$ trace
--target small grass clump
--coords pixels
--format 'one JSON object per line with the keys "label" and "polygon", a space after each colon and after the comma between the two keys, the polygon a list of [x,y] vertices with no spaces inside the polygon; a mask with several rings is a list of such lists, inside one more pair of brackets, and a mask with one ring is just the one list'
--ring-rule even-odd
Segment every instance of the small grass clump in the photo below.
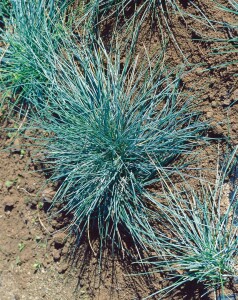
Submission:
{"label": "small grass clump", "polygon": [[139,63],[129,50],[123,64],[120,51],[107,52],[101,43],[90,49],[71,45],[68,51],[68,58],[62,65],[53,90],[48,94],[49,104],[47,109],[38,110],[42,113],[33,119],[34,126],[44,131],[44,138],[37,137],[41,145],[45,142],[44,155],[45,163],[53,174],[51,179],[61,183],[60,187],[55,196],[54,202],[63,202],[65,211],[72,212],[74,217],[72,225],[80,236],[86,231],[90,234],[92,227],[94,232],[97,228],[102,246],[109,240],[122,249],[125,236],[130,236],[134,242],[146,248],[145,233],[147,232],[153,239],[153,231],[150,224],[153,203],[148,207],[147,187],[159,180],[157,176],[157,166],[166,167],[178,156],[190,152],[201,138],[201,133],[207,126],[199,120],[199,113],[192,111],[191,99],[184,99],[179,90],[180,78],[165,68],[161,59],[157,58],[153,61],[146,61]]}
{"label": "small grass clump", "polygon": [[[137,18],[142,21],[149,15],[152,20],[156,18],[165,18],[169,19],[169,12],[178,13],[183,16],[186,14],[180,2],[176,0],[161,1],[151,0],[140,1],[130,0],[129,1],[125,0],[90,0],[90,1],[83,3],[79,8],[83,19],[94,20],[94,25],[110,17],[118,17],[123,16],[130,20]],[[198,7],[194,1],[190,1],[190,5],[194,7],[200,14],[204,16],[202,10]]]}
{"label": "small grass clump", "polygon": [[[238,61],[237,57],[238,49],[238,24],[236,18],[237,20],[238,12],[238,2],[235,0],[228,0],[227,2],[227,6],[215,3],[218,9],[219,9],[226,12],[231,14],[231,16],[235,17],[236,22],[232,23],[233,22],[219,22],[216,20],[212,21],[216,24],[220,24],[218,25],[223,28],[225,33],[226,33],[226,38],[218,39],[211,39],[211,41],[215,41],[216,42],[221,43],[221,46],[214,48],[212,54],[216,54],[221,55],[226,54],[230,54],[230,58],[217,66],[215,66],[215,68],[224,67],[231,65],[237,65]],[[238,77],[238,72],[236,71],[234,75]]]}
{"label": "small grass clump", "polygon": [[11,9],[10,1],[8,0],[2,0],[0,4],[0,30],[4,28],[4,22],[5,18],[9,17]]}
{"label": "small grass clump", "polygon": [[203,284],[205,290],[204,294],[208,293],[212,291],[216,293],[220,290],[223,295],[225,284],[232,280],[238,273],[238,216],[237,185],[233,190],[226,178],[236,151],[234,151],[228,163],[218,175],[214,186],[206,184],[201,180],[201,190],[197,192],[190,186],[178,191],[172,183],[169,185],[165,183],[165,205],[159,205],[162,212],[160,218],[164,230],[158,231],[157,248],[158,256],[146,261],[154,267],[154,272],[165,272],[167,279],[171,281],[166,287],[155,293],[159,297],[165,296],[175,289],[192,282],[199,284]]}
{"label": "small grass clump", "polygon": [[5,99],[7,104],[13,105],[20,104],[21,108],[29,104],[26,98],[33,97],[39,101],[45,101],[45,88],[49,83],[49,79],[53,80],[56,72],[57,52],[62,40],[63,30],[61,24],[66,5],[57,0],[43,1],[33,0],[35,1],[27,1],[19,0],[11,2],[11,13],[6,23],[5,30],[1,30],[2,43],[0,49],[0,54],[1,90],[3,93],[2,105]]}
{"label": "small grass clump", "polygon": [[[221,52],[224,53],[230,53],[234,54],[238,53],[238,37],[237,33],[238,29],[238,24],[236,23],[233,24],[229,23],[225,23],[223,24],[226,30],[228,35],[228,39],[225,41],[229,44],[227,46],[221,49]],[[221,5],[221,9],[230,13],[234,15],[234,16],[238,16],[238,2],[234,0],[229,0],[230,8],[222,6]],[[232,63],[236,64],[238,61],[238,60],[234,60]]]}
{"label": "small grass clump", "polygon": [[[189,28],[191,22],[187,22],[187,17],[191,20],[195,20],[209,27],[213,27],[211,23],[204,13],[203,11],[195,1],[189,1],[189,5],[178,0],[169,0],[165,1],[151,0],[138,1],[132,0],[91,0],[79,4],[78,10],[75,10],[75,14],[79,27],[85,26],[85,32],[94,32],[98,36],[100,36],[100,31],[103,27],[102,25],[105,21],[109,21],[106,26],[106,31],[111,31],[116,35],[120,32],[126,34],[126,35],[137,32],[138,36],[145,29],[144,25],[150,23],[150,32],[159,32],[162,44],[167,45],[169,39],[173,43],[182,55],[186,62],[187,60],[180,46],[180,42],[176,36],[173,29],[173,19],[178,15]],[[196,13],[192,14],[186,10],[187,6],[191,6]]]}

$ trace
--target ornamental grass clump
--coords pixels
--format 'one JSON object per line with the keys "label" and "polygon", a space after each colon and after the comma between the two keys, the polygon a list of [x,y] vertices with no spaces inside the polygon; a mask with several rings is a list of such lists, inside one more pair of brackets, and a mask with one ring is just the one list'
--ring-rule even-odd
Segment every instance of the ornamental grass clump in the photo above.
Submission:
{"label": "ornamental grass clump", "polygon": [[[238,4],[237,0],[228,0],[226,6],[216,3],[215,3],[218,9],[219,9],[223,12],[229,13],[232,17],[234,17],[235,22],[223,22],[215,20],[213,20],[214,24],[216,24],[223,28],[225,33],[226,33],[226,37],[225,38],[215,39],[211,39],[208,41],[218,42],[216,43],[221,43],[221,45],[213,49],[212,54],[215,55],[219,55],[228,54],[228,59],[227,59],[221,64],[214,66],[214,68],[225,67],[226,67],[233,64],[233,65],[237,65],[238,61],[237,57],[238,51],[238,24],[237,20],[238,12]],[[237,70],[234,75],[236,76],[238,75]]]}
{"label": "ornamental grass clump", "polygon": [[189,25],[192,22],[187,22],[187,18],[203,23],[205,26],[212,27],[211,23],[202,10],[194,1],[189,1],[189,6],[191,6],[196,13],[194,14],[189,13],[185,8],[187,4],[182,5],[181,1],[175,0],[160,1],[156,0],[147,0],[141,1],[129,0],[90,0],[81,3],[75,11],[75,21],[75,28],[78,22],[79,27],[85,26],[86,32],[88,31],[96,33],[96,35],[100,35],[100,31],[103,27],[102,25],[104,21],[108,22],[104,31],[112,30],[116,36],[120,32],[125,34],[137,32],[138,35],[146,29],[146,23],[150,25],[151,33],[156,29],[160,35],[162,44],[167,45],[169,39],[175,45],[186,61],[187,61],[180,46],[180,42],[177,38],[172,25],[174,19],[178,14],[183,21],[183,22]]}
{"label": "ornamental grass clump", "polygon": [[30,104],[25,100],[31,96],[38,101],[44,101],[45,97],[45,86],[50,85],[49,81],[52,81],[57,71],[56,64],[58,59],[57,55],[58,49],[62,43],[64,30],[61,23],[66,6],[59,1],[52,0],[48,1],[41,1],[37,0],[31,1],[16,0],[11,2],[12,7],[10,16],[6,23],[5,30],[1,32],[1,37],[3,41],[0,48],[0,54],[1,90],[6,99],[14,99],[13,103],[7,103],[22,106]]}
{"label": "ornamental grass clump", "polygon": [[[224,40],[221,40],[227,42],[227,45],[221,48],[216,50],[219,54],[228,53],[233,54],[237,54],[238,52],[238,24],[237,22],[233,24],[231,23],[223,23],[223,25],[226,30],[228,35],[228,39]],[[220,6],[221,9],[225,11],[230,13],[237,18],[238,14],[238,2],[234,0],[229,0],[230,7],[228,7]],[[234,59],[231,63],[236,64],[238,63],[238,59]],[[226,64],[230,64],[229,62]]]}
{"label": "ornamental grass clump", "polygon": [[[142,21],[149,15],[152,19],[157,18],[164,18],[169,19],[168,13],[170,10],[174,13],[178,13],[182,16],[186,15],[185,11],[182,8],[180,1],[174,0],[176,1],[170,0],[166,1],[148,0],[143,1],[127,0],[91,0],[81,4],[79,8],[81,15],[82,19],[93,20],[94,25],[110,17],[117,17],[129,15],[129,20],[132,20],[136,18],[140,19]],[[194,7],[199,13],[199,14],[207,19],[200,8],[194,2],[194,1],[190,1],[190,5]],[[191,15],[189,16],[196,17]]]}
{"label": "ornamental grass clump", "polygon": [[0,28],[4,28],[4,19],[8,17],[9,17],[11,9],[11,6],[9,0],[2,0],[0,4]]}
{"label": "ornamental grass clump", "polygon": [[165,272],[166,280],[169,280],[165,287],[154,294],[162,298],[174,290],[186,284],[191,283],[203,284],[205,290],[204,294],[211,292],[224,294],[224,290],[225,284],[231,282],[234,277],[238,275],[238,189],[237,185],[232,188],[227,179],[231,164],[235,157],[236,149],[231,156],[229,162],[218,174],[214,185],[207,184],[202,180],[200,184],[200,191],[195,191],[192,186],[190,187],[184,182],[185,189],[179,190],[172,183],[168,184],[164,183],[164,205],[157,204],[162,212],[159,217],[162,225],[160,229],[157,233],[157,255],[141,263],[148,263],[154,268],[154,272]]}
{"label": "ornamental grass clump", "polygon": [[51,181],[61,182],[54,199],[53,206],[57,202],[63,203],[63,209],[73,214],[72,226],[80,239],[86,230],[90,241],[90,232],[98,232],[102,247],[109,241],[113,245],[124,250],[125,237],[130,237],[134,244],[146,248],[148,240],[146,234],[153,240],[154,234],[150,222],[153,211],[153,201],[149,201],[147,188],[158,181],[157,172],[157,166],[166,168],[179,155],[189,153],[201,139],[201,133],[207,126],[199,120],[199,115],[196,111],[192,111],[191,99],[183,97],[179,89],[180,81],[173,71],[169,72],[162,63],[162,59],[157,58],[153,61],[144,60],[138,63],[138,57],[134,57],[129,49],[123,63],[121,57],[120,51],[107,52],[101,43],[90,48],[70,45],[67,59],[62,64],[53,90],[48,93],[48,107],[39,111],[41,116],[37,115],[33,120],[34,127],[42,129],[45,134],[41,137],[36,137],[40,145],[44,144],[44,159],[45,165],[52,173]]}

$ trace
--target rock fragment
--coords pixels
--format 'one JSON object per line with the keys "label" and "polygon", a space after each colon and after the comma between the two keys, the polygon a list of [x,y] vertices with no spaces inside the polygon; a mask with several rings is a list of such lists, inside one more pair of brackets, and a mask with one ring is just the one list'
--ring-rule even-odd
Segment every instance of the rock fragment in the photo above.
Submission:
{"label": "rock fragment", "polygon": [[63,232],[55,234],[53,239],[54,241],[55,247],[56,249],[61,248],[63,247],[66,241],[66,239],[67,235],[64,233]]}
{"label": "rock fragment", "polygon": [[60,265],[58,269],[58,273],[61,274],[65,273],[68,268],[68,264],[66,263],[64,263]]}

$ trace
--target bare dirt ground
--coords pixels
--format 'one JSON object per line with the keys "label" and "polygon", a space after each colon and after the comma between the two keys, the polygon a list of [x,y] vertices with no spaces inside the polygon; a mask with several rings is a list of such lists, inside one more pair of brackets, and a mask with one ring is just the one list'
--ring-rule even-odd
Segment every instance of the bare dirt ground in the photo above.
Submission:
{"label": "bare dirt ground", "polygon": [[[93,245],[82,243],[73,261],[68,254],[73,237],[69,237],[61,230],[67,222],[67,218],[62,214],[49,219],[47,212],[54,194],[54,187],[49,184],[45,185],[45,174],[38,171],[38,167],[31,161],[33,147],[25,144],[24,140],[20,138],[15,139],[4,130],[8,127],[14,128],[14,120],[2,123],[2,128],[0,132],[0,148],[5,151],[0,152],[0,300],[33,300],[42,299],[51,300],[126,299],[130,300],[142,299],[155,291],[163,285],[160,275],[148,278],[144,276],[129,276],[129,274],[138,272],[137,266],[133,265],[129,257],[119,254],[112,258],[109,252],[105,250],[100,277],[97,252],[97,244]],[[185,23],[181,17],[171,16],[171,26],[173,33],[180,48],[190,64],[187,69],[191,69],[194,63],[199,64],[193,71],[183,76],[184,91],[190,95],[195,95],[199,102],[199,107],[203,114],[203,118],[212,123],[212,127],[207,134],[212,138],[218,138],[228,141],[231,146],[238,145],[238,77],[233,76],[238,73],[238,65],[230,65],[205,71],[213,66],[238,58],[231,54],[217,55],[211,55],[212,49],[218,47],[219,43],[205,41],[201,38],[217,37],[222,38],[227,37],[227,33],[220,25],[218,32],[191,18],[187,18]],[[149,26],[145,24],[139,38],[138,54],[145,45],[152,54],[160,49],[160,36],[156,28],[152,34],[148,34]],[[238,23],[235,17],[218,9],[208,0],[200,0],[197,4],[206,14],[211,19],[224,22]],[[200,164],[207,168],[214,169],[217,161],[218,140],[213,140],[211,144],[202,150],[200,156]],[[183,62],[183,58],[178,48],[170,41],[166,55],[166,61],[171,65],[175,66]],[[176,292],[175,296],[170,296],[166,299],[201,299],[201,295],[196,291],[194,285]],[[196,13],[193,7],[187,6],[186,1],[182,1],[185,11]],[[213,299],[212,295],[208,296],[203,299]]]}

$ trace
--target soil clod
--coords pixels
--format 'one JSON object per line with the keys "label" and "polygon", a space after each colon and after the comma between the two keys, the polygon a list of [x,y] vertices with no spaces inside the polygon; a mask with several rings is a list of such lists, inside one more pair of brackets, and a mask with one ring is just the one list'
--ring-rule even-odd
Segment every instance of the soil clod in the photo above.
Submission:
{"label": "soil clod", "polygon": [[67,235],[64,233],[58,233],[54,235],[54,238],[55,248],[58,249],[63,247],[66,241],[66,239]]}

